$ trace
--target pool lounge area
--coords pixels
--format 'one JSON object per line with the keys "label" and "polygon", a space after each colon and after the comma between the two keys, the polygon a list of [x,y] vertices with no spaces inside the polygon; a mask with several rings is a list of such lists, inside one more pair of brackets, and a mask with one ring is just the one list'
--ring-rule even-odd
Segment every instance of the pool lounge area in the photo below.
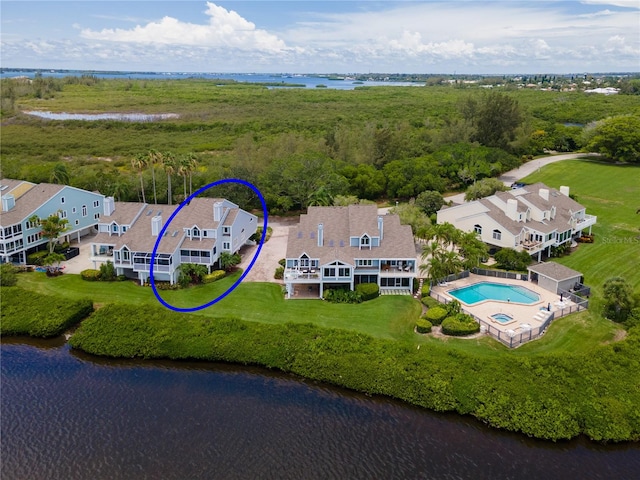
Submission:
{"label": "pool lounge area", "polygon": [[572,304],[565,299],[561,307],[559,295],[545,289],[532,282],[517,280],[488,277],[474,274],[470,274],[467,278],[462,278],[445,284],[435,285],[431,290],[436,294],[450,301],[456,299],[461,302],[463,309],[485,322],[493,328],[499,330],[508,336],[524,333],[543,325],[552,312],[556,312]]}

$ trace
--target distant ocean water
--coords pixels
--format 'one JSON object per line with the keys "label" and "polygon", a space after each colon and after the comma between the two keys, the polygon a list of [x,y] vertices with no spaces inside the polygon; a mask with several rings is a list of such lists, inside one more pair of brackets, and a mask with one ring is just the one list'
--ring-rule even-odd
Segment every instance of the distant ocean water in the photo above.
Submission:
{"label": "distant ocean water", "polygon": [[421,86],[425,83],[384,81],[376,80],[360,80],[347,76],[328,76],[305,74],[273,74],[231,73],[155,72],[111,71],[63,70],[30,69],[0,69],[0,78],[26,77],[33,78],[38,72],[44,77],[61,78],[67,76],[95,75],[100,78],[123,79],[184,79],[193,78],[231,80],[247,83],[267,83],[298,84],[302,88],[316,88],[321,85],[331,89],[349,90],[363,86]]}

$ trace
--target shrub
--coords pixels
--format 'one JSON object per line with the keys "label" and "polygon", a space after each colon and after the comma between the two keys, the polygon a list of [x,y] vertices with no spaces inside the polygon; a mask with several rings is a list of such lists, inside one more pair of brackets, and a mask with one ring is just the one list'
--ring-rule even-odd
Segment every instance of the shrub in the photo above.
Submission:
{"label": "shrub", "polygon": [[424,318],[421,318],[416,321],[416,331],[421,334],[430,333],[432,328],[432,325],[430,321]]}
{"label": "shrub", "polygon": [[206,284],[211,283],[212,283],[225,277],[227,273],[223,270],[216,270],[211,273],[204,276],[202,282]]}
{"label": "shrub", "polygon": [[504,248],[494,254],[494,257],[499,267],[508,270],[525,271],[532,260],[530,255],[525,251],[519,252],[510,248]]}
{"label": "shrub", "polygon": [[[260,241],[262,236],[263,228],[262,226],[258,226],[255,233],[248,239],[253,241],[258,242]],[[265,243],[269,240],[272,234],[272,227],[267,226],[267,232],[265,236]]]}
{"label": "shrub", "polygon": [[12,286],[16,285],[17,281],[16,270],[10,263],[2,263],[0,266],[0,286]]}
{"label": "shrub", "polygon": [[428,308],[438,307],[442,304],[432,297],[428,296],[426,296],[421,299],[422,304],[423,304]]}
{"label": "shrub", "polygon": [[116,277],[116,281],[123,282],[121,281],[126,281],[127,279],[126,275],[119,275]]}
{"label": "shrub", "polygon": [[101,273],[100,270],[92,269],[87,269],[82,271],[81,271],[80,275],[82,279],[82,280],[89,281],[96,281],[100,280]]}
{"label": "shrub", "polygon": [[156,290],[176,290],[180,288],[180,285],[176,284],[171,284],[170,282],[164,281],[155,281],[155,284]]}
{"label": "shrub", "polygon": [[362,297],[358,292],[344,289],[328,289],[324,291],[323,296],[324,299],[332,303],[362,303]]}
{"label": "shrub", "polygon": [[16,287],[8,287],[0,297],[1,301],[0,334],[5,335],[27,335],[44,338],[53,337],[59,335],[88,316],[93,310],[93,303],[89,300],[70,301],[66,298],[55,296],[38,294],[38,302],[33,302],[33,292]]}
{"label": "shrub", "polygon": [[43,264],[44,258],[48,256],[49,252],[46,250],[40,250],[42,251],[35,252],[27,256],[27,263],[31,265],[33,265],[42,266]]}
{"label": "shrub", "polygon": [[366,301],[374,299],[379,296],[379,286],[375,283],[364,283],[356,285],[355,289],[357,293],[361,296],[362,301]]}
{"label": "shrub", "polygon": [[446,309],[440,306],[434,307],[429,309],[424,316],[424,318],[430,321],[432,325],[440,325],[443,321],[448,315],[448,313]]}
{"label": "shrub", "polygon": [[284,273],[284,267],[280,266],[276,268],[274,275],[274,279],[278,279],[279,280],[283,279]]}
{"label": "shrub", "polygon": [[480,330],[480,325],[471,316],[464,314],[459,314],[447,317],[442,323],[442,332],[447,335],[454,336],[464,336],[476,333]]}
{"label": "shrub", "polygon": [[107,262],[100,265],[100,276],[99,280],[104,281],[111,281],[115,280],[116,276],[115,268],[112,262],[109,259]]}
{"label": "shrub", "polygon": [[419,281],[417,278],[413,278],[412,287],[412,293],[415,294],[418,292],[419,285]]}
{"label": "shrub", "polygon": [[281,259],[277,262],[281,265],[279,266],[285,267],[286,265],[286,259],[282,258],[284,259]]}
{"label": "shrub", "polygon": [[421,291],[421,296],[422,298],[429,297],[430,293],[430,286],[428,282],[424,282]]}

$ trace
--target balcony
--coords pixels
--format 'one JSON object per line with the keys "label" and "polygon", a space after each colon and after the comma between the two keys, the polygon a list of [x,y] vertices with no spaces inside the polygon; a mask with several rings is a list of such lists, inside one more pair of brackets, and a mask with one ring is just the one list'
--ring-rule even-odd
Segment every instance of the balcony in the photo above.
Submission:
{"label": "balcony", "polygon": [[585,214],[584,219],[577,221],[575,226],[574,229],[576,231],[582,230],[595,224],[596,224],[597,220],[597,216]]}
{"label": "balcony", "polygon": [[213,262],[211,261],[211,257],[191,256],[187,256],[181,255],[180,260],[181,263],[187,263],[207,265],[211,265]]}
{"label": "balcony", "polygon": [[284,281],[309,282],[317,282],[320,278],[320,274],[318,270],[314,269],[295,269],[287,268],[284,274]]}
{"label": "balcony", "polygon": [[[149,272],[150,270],[150,264],[146,264],[136,263],[133,266],[133,270],[137,272]],[[171,272],[172,268],[171,265],[154,265],[154,272]]]}

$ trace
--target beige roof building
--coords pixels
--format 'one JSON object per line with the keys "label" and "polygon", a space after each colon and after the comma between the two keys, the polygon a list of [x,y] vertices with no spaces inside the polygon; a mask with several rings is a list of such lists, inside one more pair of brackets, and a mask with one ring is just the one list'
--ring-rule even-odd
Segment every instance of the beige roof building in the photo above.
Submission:
{"label": "beige roof building", "polygon": [[326,288],[353,288],[360,283],[377,283],[381,289],[395,290],[410,294],[413,279],[416,275],[416,252],[411,227],[407,225],[401,225],[397,215],[378,215],[376,205],[352,205],[344,207],[309,207],[307,214],[301,215],[299,224],[289,229],[286,259],[285,282],[289,298],[294,297],[301,286],[320,298]]}

